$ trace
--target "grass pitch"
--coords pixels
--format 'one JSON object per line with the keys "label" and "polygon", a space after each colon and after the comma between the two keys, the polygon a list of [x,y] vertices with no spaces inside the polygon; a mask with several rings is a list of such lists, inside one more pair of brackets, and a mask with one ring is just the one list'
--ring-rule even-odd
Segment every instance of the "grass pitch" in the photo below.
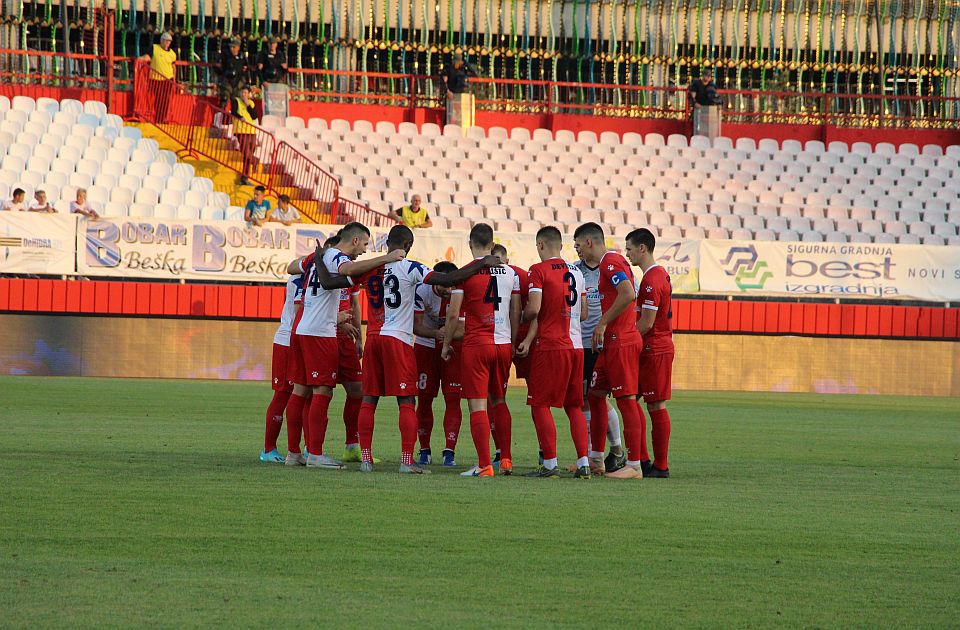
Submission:
{"label": "grass pitch", "polygon": [[[9,626],[515,627],[956,626],[960,615],[960,405],[958,400],[837,396],[679,393],[670,408],[674,425],[670,480],[464,479],[440,467],[424,478],[396,475],[399,447],[395,403],[382,402],[374,447],[387,461],[373,475],[288,468],[258,463],[264,411],[271,392],[265,384],[0,377],[0,625]],[[520,390],[509,397],[514,416],[514,458],[520,472],[536,463],[536,441]],[[329,452],[338,454],[343,435],[338,392],[328,433]],[[563,465],[573,457],[565,418],[557,416]],[[457,460],[474,463],[466,421]]]}

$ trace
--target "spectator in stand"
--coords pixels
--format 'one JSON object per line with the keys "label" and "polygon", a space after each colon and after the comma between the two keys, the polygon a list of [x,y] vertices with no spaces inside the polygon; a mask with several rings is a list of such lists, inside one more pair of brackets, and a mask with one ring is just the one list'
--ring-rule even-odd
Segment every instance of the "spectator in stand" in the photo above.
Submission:
{"label": "spectator in stand", "polygon": [[268,221],[275,222],[279,222],[284,225],[289,226],[301,222],[301,216],[299,212],[290,205],[290,197],[285,194],[281,194],[278,198],[278,208],[268,213]]}
{"label": "spectator in stand", "polygon": [[70,213],[75,213],[80,214],[89,219],[98,220],[100,216],[88,203],[86,199],[87,195],[86,189],[82,188],[78,188],[76,194],[76,200],[70,203]]}
{"label": "spectator in stand", "polygon": [[396,211],[391,210],[388,214],[388,216],[410,228],[429,228],[433,226],[432,222],[426,210],[421,207],[421,197],[418,195],[413,195],[409,205],[403,207]]}
{"label": "spectator in stand", "polygon": [[37,190],[35,193],[35,199],[31,204],[29,208],[29,212],[44,213],[55,213],[58,211],[48,202],[45,191],[41,190]]}
{"label": "spectator in stand", "polygon": [[455,53],[452,59],[452,63],[446,66],[444,70],[444,78],[447,90],[448,98],[455,94],[460,94],[468,91],[468,78],[478,76],[473,68],[465,62],[461,53]]}
{"label": "spectator in stand", "polygon": [[261,84],[268,83],[277,83],[281,82],[287,73],[288,67],[285,53],[279,49],[279,39],[275,37],[269,40],[268,47],[260,52],[257,59],[257,68]]}
{"label": "spectator in stand", "polygon": [[230,41],[228,50],[222,53],[218,70],[219,78],[218,86],[222,106],[226,107],[230,105],[247,83],[248,68],[245,58],[241,53],[241,42],[239,38],[235,38]]}
{"label": "spectator in stand", "polygon": [[237,97],[232,100],[231,107],[231,113],[234,119],[233,132],[238,142],[240,151],[242,155],[242,173],[240,182],[245,186],[249,183],[248,179],[253,162],[256,145],[256,131],[255,104],[253,100],[250,87],[244,86]]}
{"label": "spectator in stand", "polygon": [[257,186],[254,190],[253,198],[245,205],[244,218],[248,226],[254,226],[261,227],[267,220],[271,210],[271,204],[265,197],[265,188],[262,186]]}
{"label": "spectator in stand", "polygon": [[159,44],[154,44],[152,54],[140,57],[141,61],[150,63],[149,82],[149,93],[153,95],[154,109],[157,124],[166,122],[167,113],[169,109],[175,83],[175,76],[174,65],[177,59],[176,51],[171,50],[172,36],[170,32],[164,32],[160,38]]}
{"label": "spectator in stand", "polygon": [[26,210],[24,202],[25,192],[22,188],[17,188],[13,191],[11,199],[4,201],[0,209],[3,211],[22,211]]}

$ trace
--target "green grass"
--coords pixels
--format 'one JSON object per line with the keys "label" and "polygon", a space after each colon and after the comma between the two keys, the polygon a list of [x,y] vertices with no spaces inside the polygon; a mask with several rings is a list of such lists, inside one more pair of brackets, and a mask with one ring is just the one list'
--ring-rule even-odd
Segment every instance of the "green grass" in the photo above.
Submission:
{"label": "green grass", "polygon": [[[836,396],[680,393],[670,405],[673,422],[672,479],[635,482],[607,480],[462,479],[448,469],[420,479],[395,474],[398,442],[395,405],[383,401],[375,444],[388,461],[373,475],[288,468],[257,463],[268,391],[266,384],[0,377],[0,626],[205,626],[480,627],[956,626],[960,617],[960,408],[958,400]],[[509,398],[514,414],[515,464],[532,467],[536,457],[535,434],[518,390]],[[338,448],[343,437],[338,393],[327,441]],[[557,417],[563,464],[572,454],[565,418]],[[462,464],[473,463],[468,429],[458,454]]]}

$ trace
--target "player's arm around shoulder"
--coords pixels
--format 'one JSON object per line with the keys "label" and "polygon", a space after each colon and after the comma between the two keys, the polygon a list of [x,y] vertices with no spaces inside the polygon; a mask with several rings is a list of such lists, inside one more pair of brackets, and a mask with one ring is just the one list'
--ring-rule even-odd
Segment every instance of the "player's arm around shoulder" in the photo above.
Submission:
{"label": "player's arm around shoulder", "polygon": [[495,266],[500,264],[499,258],[491,255],[476,260],[455,271],[444,273],[432,271],[425,277],[424,282],[426,284],[448,287],[459,285],[474,275],[476,275],[481,269]]}
{"label": "player's arm around shoulder", "polygon": [[345,262],[339,265],[339,270],[341,274],[353,277],[359,277],[381,266],[400,261],[404,259],[406,255],[405,251],[401,249],[397,249],[380,256],[359,260]]}

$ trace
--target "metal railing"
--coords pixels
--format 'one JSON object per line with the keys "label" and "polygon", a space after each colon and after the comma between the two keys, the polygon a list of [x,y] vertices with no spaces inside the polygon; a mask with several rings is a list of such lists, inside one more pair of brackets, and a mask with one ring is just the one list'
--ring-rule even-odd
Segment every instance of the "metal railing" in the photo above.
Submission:
{"label": "metal railing", "polygon": [[[301,213],[317,223],[339,223],[347,217],[362,217],[375,225],[392,224],[394,220],[359,203],[340,199],[338,180],[313,160],[285,141],[280,141],[270,132],[256,124],[244,123],[241,130],[234,127],[234,117],[207,97],[193,94],[177,81],[166,78],[152,70],[147,62],[138,62],[136,66],[134,96],[134,114],[137,119],[152,124],[183,147],[181,154],[205,157],[263,186],[274,195],[286,194]],[[346,205],[350,210],[340,211],[341,204]]]}

